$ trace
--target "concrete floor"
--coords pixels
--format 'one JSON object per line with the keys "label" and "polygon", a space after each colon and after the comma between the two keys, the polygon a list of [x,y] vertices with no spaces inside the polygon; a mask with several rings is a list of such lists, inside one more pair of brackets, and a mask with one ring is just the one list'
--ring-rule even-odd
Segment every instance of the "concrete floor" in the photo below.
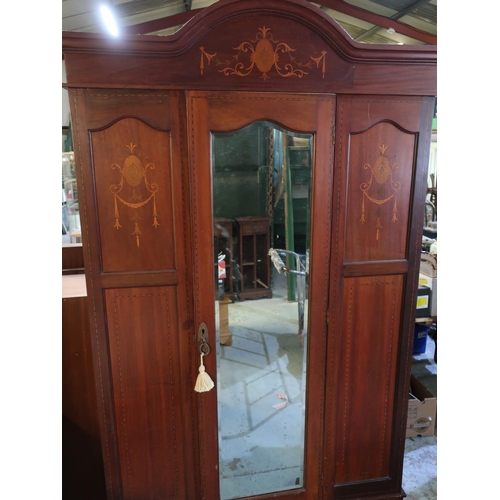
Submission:
{"label": "concrete floor", "polygon": [[305,410],[304,350],[298,335],[298,306],[276,292],[272,299],[249,300],[229,305],[229,318],[232,346],[218,346],[219,372],[219,434],[221,482],[221,500],[301,487],[303,483],[303,453]]}
{"label": "concrete floor", "polygon": [[[230,346],[218,345],[219,436],[221,483],[221,500],[226,500],[299,487],[303,484],[303,453],[305,406],[305,372],[303,351],[298,335],[298,304],[288,302],[282,288],[277,287],[272,299],[250,300],[229,304],[229,322],[234,344]],[[437,498],[437,435],[406,439],[403,478],[403,487],[409,500],[433,500]],[[437,366],[433,359],[435,342],[428,338],[426,353],[414,357],[412,371],[436,396]]]}

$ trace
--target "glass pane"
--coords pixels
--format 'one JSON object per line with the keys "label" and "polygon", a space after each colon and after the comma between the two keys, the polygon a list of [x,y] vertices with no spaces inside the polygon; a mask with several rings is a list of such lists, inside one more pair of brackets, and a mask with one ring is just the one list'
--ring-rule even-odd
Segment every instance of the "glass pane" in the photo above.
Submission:
{"label": "glass pane", "polygon": [[295,134],[267,122],[257,122],[236,132],[212,134],[212,158],[214,237],[214,272],[217,345],[219,444],[221,499],[225,500],[303,487],[304,454],[306,383],[308,261],[310,232],[311,182],[313,135]]}

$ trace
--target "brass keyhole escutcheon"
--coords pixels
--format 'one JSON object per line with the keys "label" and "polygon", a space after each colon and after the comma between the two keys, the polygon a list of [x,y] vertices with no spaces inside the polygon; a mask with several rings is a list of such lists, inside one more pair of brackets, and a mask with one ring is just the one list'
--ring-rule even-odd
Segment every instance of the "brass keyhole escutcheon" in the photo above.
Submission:
{"label": "brass keyhole escutcheon", "polygon": [[208,329],[205,323],[203,322],[199,325],[198,332],[198,342],[200,353],[206,356],[210,353],[210,348],[208,342]]}

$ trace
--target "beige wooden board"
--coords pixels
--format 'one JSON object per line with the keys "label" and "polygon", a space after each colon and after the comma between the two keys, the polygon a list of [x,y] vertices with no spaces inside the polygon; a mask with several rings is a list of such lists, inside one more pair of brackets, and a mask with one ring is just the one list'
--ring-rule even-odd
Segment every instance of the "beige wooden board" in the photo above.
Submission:
{"label": "beige wooden board", "polygon": [[83,297],[87,296],[86,283],[84,274],[76,274],[72,275],[62,275],[62,298]]}

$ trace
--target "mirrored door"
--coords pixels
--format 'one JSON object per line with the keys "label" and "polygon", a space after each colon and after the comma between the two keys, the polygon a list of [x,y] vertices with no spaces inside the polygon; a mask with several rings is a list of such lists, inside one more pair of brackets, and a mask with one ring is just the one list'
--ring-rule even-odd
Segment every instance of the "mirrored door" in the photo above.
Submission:
{"label": "mirrored door", "polygon": [[305,419],[306,402],[308,289],[313,135],[293,133],[266,121],[259,121],[234,132],[212,134],[212,187],[214,238],[214,277],[218,397],[218,427],[220,492],[221,500],[226,500],[298,488],[304,485]]}
{"label": "mirrored door", "polygon": [[332,124],[333,98],[282,96],[271,98],[253,94],[233,96],[216,94],[200,95],[193,93],[189,102],[194,132],[192,145],[195,149],[193,186],[194,218],[198,227],[195,237],[195,269],[198,279],[196,292],[197,318],[208,325],[211,353],[204,357],[207,371],[217,383],[212,391],[200,394],[200,422],[202,462],[212,465],[201,480],[209,499],[226,500],[290,491],[297,498],[317,498],[321,465],[318,456],[322,445],[325,363],[325,352],[329,257],[329,207],[332,187],[331,130],[323,124]]}

